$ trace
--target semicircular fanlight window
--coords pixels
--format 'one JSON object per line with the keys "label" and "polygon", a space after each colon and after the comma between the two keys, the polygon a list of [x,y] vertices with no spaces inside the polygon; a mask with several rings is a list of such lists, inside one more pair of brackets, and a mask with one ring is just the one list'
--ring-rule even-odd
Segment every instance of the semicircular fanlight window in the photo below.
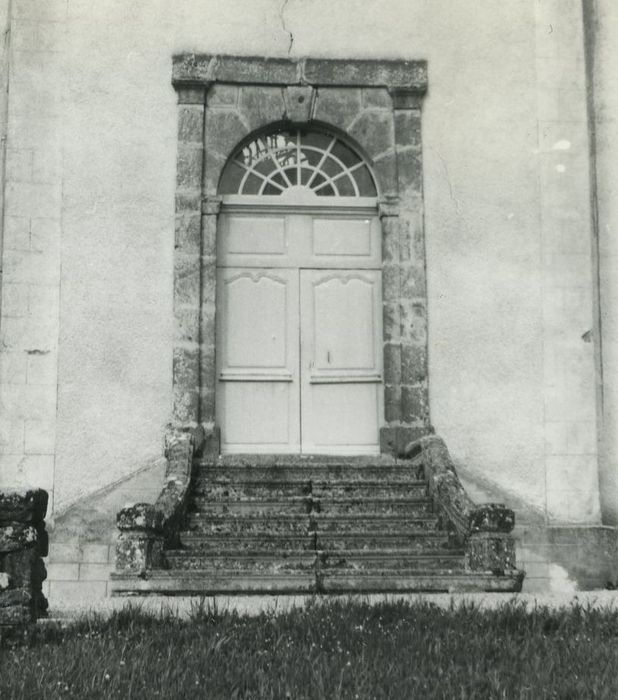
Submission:
{"label": "semicircular fanlight window", "polygon": [[309,190],[318,196],[349,197],[375,197],[377,193],[373,178],[364,160],[336,136],[323,132],[294,129],[280,129],[259,136],[239,149],[226,164],[221,177],[219,188],[219,194],[262,195],[280,195],[292,188]]}

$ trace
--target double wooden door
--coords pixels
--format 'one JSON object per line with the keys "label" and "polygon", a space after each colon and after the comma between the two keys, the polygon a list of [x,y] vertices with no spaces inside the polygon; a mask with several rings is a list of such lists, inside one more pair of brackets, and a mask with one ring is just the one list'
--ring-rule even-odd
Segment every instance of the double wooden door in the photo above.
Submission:
{"label": "double wooden door", "polygon": [[382,421],[382,370],[381,285],[379,224],[375,216],[311,212],[303,214],[241,212],[224,213],[219,239],[217,297],[217,419],[220,426],[223,452],[370,454],[379,452],[379,428]]}

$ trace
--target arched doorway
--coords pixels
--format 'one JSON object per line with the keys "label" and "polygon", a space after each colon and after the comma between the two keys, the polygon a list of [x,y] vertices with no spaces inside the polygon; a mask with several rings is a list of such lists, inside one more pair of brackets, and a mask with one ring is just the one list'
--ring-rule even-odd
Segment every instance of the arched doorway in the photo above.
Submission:
{"label": "arched doorway", "polygon": [[224,167],[218,187],[222,200],[217,239],[217,312],[216,422],[221,430],[221,452],[268,453],[378,454],[383,420],[381,230],[377,209],[377,189],[366,161],[336,134],[324,129],[274,127],[244,141]]}

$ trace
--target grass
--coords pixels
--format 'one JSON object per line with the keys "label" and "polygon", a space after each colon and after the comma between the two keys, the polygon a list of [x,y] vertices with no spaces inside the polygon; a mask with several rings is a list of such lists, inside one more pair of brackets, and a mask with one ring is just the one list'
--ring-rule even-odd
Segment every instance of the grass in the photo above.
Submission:
{"label": "grass", "polygon": [[540,607],[529,609],[513,603],[488,611],[467,603],[447,610],[428,603],[385,603],[371,605],[360,602],[331,601],[287,612],[247,616],[197,605],[190,618],[182,620],[170,614],[149,615],[129,606],[105,619],[91,614],[63,627],[49,624],[30,631],[19,643],[0,648],[0,698],[158,698],[253,698],[257,699],[344,698],[448,699],[469,698],[574,698],[618,698],[618,611],[579,607],[557,610]]}

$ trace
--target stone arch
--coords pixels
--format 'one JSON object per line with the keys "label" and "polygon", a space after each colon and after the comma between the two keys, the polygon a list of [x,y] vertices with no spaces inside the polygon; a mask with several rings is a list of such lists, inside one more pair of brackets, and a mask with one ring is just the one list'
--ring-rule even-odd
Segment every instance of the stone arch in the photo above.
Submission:
{"label": "stone arch", "polygon": [[382,225],[385,424],[381,432],[382,452],[399,453],[408,441],[429,430],[427,359],[427,327],[424,238],[422,211],[421,104],[428,80],[425,61],[360,61],[274,59],[186,54],[174,57],[173,83],[178,95],[178,138],[174,291],[175,335],[173,377],[174,400],[173,423],[182,429],[201,425],[210,439],[210,450],[219,451],[215,418],[215,285],[217,219],[221,200],[217,190],[222,170],[235,147],[255,131],[283,122],[292,126],[323,124],[352,140],[370,163],[379,189],[378,208]]}

